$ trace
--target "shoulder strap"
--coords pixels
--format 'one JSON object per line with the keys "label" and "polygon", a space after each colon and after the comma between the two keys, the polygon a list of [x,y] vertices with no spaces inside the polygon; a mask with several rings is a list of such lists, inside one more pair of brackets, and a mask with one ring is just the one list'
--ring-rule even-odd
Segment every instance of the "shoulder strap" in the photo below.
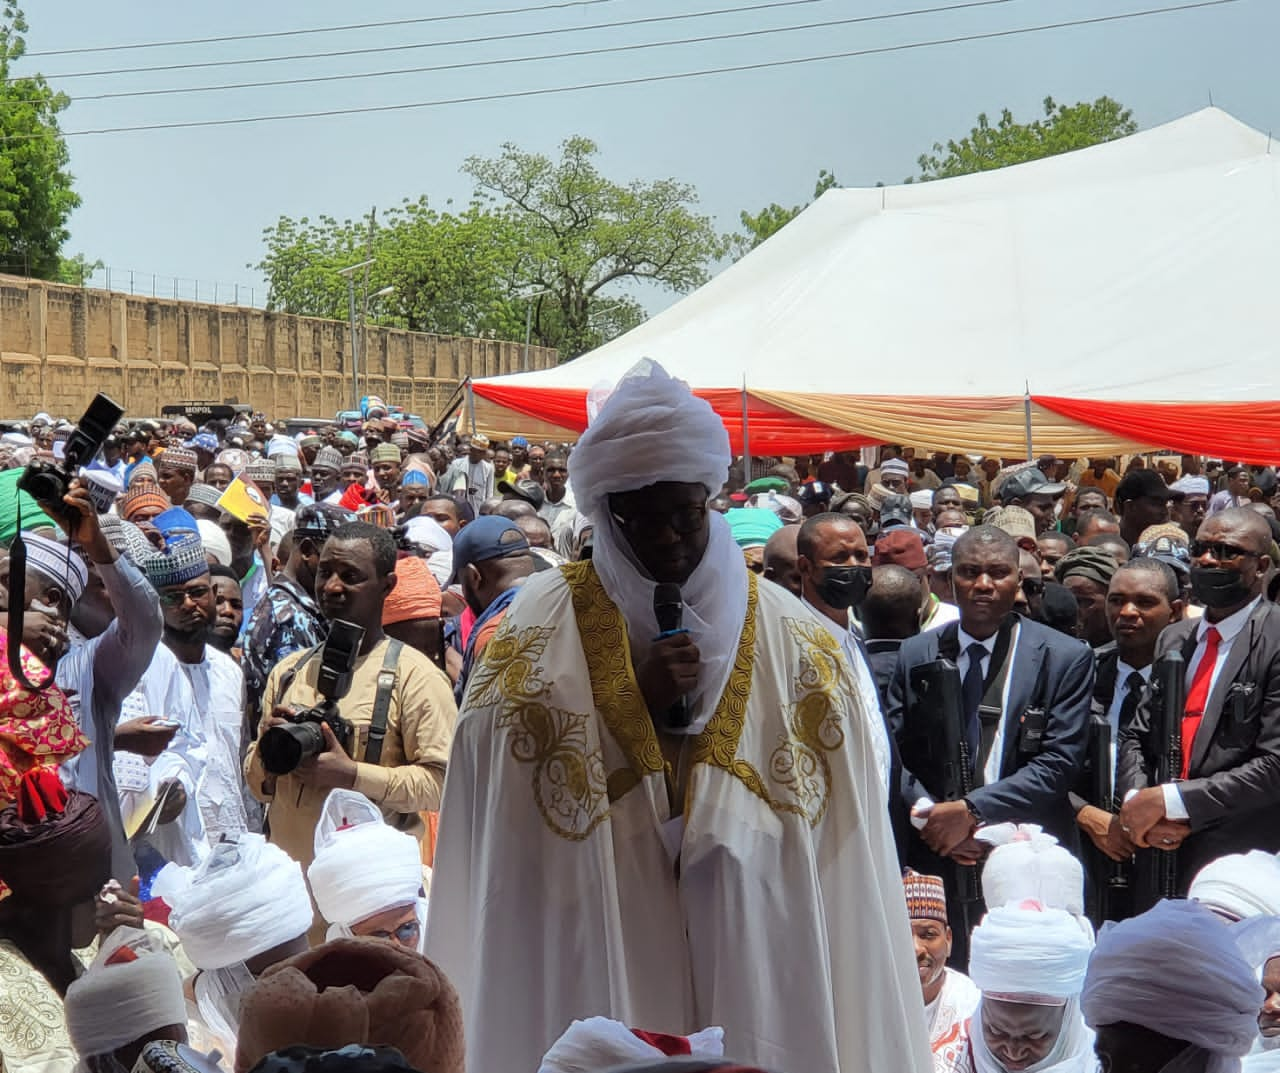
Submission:
{"label": "shoulder strap", "polygon": [[315,657],[323,648],[323,642],[309,649],[304,656],[282,673],[276,699],[277,704],[282,703],[284,698],[294,681],[297,675],[311,659]]}
{"label": "shoulder strap", "polygon": [[396,670],[403,646],[403,642],[392,638],[384,655],[382,667],[378,675],[374,705],[364,759],[366,763],[379,764],[386,731],[390,705],[397,677]]}

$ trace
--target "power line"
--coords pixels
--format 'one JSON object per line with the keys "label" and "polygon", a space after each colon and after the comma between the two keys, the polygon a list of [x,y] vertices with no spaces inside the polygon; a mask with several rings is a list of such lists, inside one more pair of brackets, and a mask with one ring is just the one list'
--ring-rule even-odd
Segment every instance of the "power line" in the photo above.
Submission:
{"label": "power line", "polygon": [[50,81],[77,78],[201,69],[376,54],[420,49],[491,43],[563,34],[577,33],[704,18],[728,14],[741,14],[764,10],[812,5],[828,0],[769,0],[763,3],[671,15],[651,16],[578,26],[522,31],[493,35],[411,44],[389,45],[263,57],[242,58],[51,74],[43,76]]}
{"label": "power line", "polygon": [[[1113,23],[1157,15],[1238,4],[1242,0],[1199,0],[1192,3],[1165,6],[1103,16],[863,49],[786,59],[581,84],[388,105],[351,107],[310,112],[131,125],[63,132],[63,138],[149,131],[218,127],[319,118],[404,111],[456,105],[546,96],[574,92],[668,82],[716,75],[795,66],[851,58],[887,54],[1085,26]],[[43,134],[15,135],[0,139],[1,144],[48,136]]]}
{"label": "power line", "polygon": [[[72,98],[74,102],[201,93],[278,87],[430,73],[554,60],[579,58],[693,44],[700,44],[872,22],[1007,4],[1020,0],[966,0],[966,2],[907,11],[813,22],[804,24],[707,35],[662,41],[605,46],[554,53],[484,60],[461,61],[453,63],[418,67],[203,86],[120,91],[79,95]],[[0,101],[0,108],[6,103],[18,105],[28,102],[23,99],[10,102]]]}
{"label": "power line", "polygon": [[447,22],[460,20],[577,8],[617,2],[619,0],[569,0],[550,4],[382,21],[313,28],[208,37],[73,48],[25,52],[26,57],[41,57],[97,53],[246,41],[368,29]]}

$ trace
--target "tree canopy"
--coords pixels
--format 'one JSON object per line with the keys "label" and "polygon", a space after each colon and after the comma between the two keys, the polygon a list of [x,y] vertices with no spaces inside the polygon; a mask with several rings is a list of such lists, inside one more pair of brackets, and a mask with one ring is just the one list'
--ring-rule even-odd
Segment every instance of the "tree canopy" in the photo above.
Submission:
{"label": "tree canopy", "polygon": [[431,208],[426,197],[406,201],[380,220],[280,219],[263,233],[267,251],[257,267],[270,282],[270,307],[291,313],[346,318],[348,285],[336,270],[372,258],[367,291],[395,288],[380,307],[409,329],[522,339],[528,314],[534,343],[559,348],[564,359],[575,356],[640,323],[644,309],[621,286],[638,280],[681,292],[701,284],[725,246],[709,218],[695,213],[696,191],[673,179],[621,183],[603,176],[596,167],[597,146],[588,139],[575,137],[563,142],[559,161],[506,144],[495,158],[470,157],[462,168],[476,183],[475,199],[461,212]]}
{"label": "tree canopy", "polygon": [[963,139],[934,144],[932,151],[918,157],[921,181],[945,178],[1004,167],[1087,147],[1133,134],[1138,128],[1131,111],[1104,95],[1093,102],[1081,102],[1068,106],[1057,104],[1050,96],[1043,100],[1044,116],[1027,123],[1018,123],[1009,109],[1003,109],[999,121],[993,126],[985,113],[979,114],[977,124]]}
{"label": "tree canopy", "polygon": [[41,74],[15,75],[15,67],[25,54],[24,32],[29,28],[19,7],[10,0],[0,10],[0,270],[45,278],[57,278],[62,266],[60,251],[69,236],[67,222],[72,210],[80,204],[69,169],[69,154],[56,118],[70,103],[67,95],[55,92]]}

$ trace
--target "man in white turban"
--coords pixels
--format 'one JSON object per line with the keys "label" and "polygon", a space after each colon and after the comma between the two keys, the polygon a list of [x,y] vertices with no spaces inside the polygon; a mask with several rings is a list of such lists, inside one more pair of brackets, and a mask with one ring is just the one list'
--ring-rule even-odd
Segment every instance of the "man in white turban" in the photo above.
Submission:
{"label": "man in white turban", "polygon": [[[629,372],[600,409],[569,460],[577,504],[594,526],[594,557],[530,577],[469,680],[450,761],[434,869],[426,952],[456,982],[466,1015],[468,1066],[489,1073],[527,1072],[574,1019],[598,1015],[672,1035],[687,1035],[709,1023],[724,1026],[726,1053],[748,1063],[812,1073],[929,1072],[921,993],[884,797],[851,673],[831,636],[780,587],[755,583],[724,521],[706,505],[726,480],[730,459],[727,433],[710,406],[647,360]],[[493,1032],[492,1011],[502,1011],[503,1029]]]}
{"label": "man in white turban", "polygon": [[421,846],[413,836],[389,826],[377,806],[361,793],[335,788],[326,800],[316,832],[314,860],[307,870],[307,878],[320,913],[329,924],[326,938],[363,937],[384,938],[420,953],[426,914],[426,900],[420,897],[424,879]]}
{"label": "man in white turban", "polygon": [[301,865],[260,835],[242,832],[237,838],[216,844],[207,858],[195,869],[168,865],[156,876],[151,893],[171,908],[169,924],[182,942],[184,951],[199,971],[189,983],[188,1019],[194,1031],[192,1043],[204,1053],[216,1050],[225,1056],[235,1055],[240,998],[263,970],[308,948],[307,935],[313,921],[313,909]]}
{"label": "man in white turban", "polygon": [[1037,825],[1000,824],[984,828],[980,834],[980,840],[995,847],[984,864],[981,878],[984,900],[988,908],[1034,901],[1045,907],[1064,910],[1081,921],[1085,921],[1084,872],[1080,861]]}
{"label": "man in white turban", "polygon": [[163,1039],[187,1044],[187,1014],[181,977],[174,959],[151,933],[124,927],[116,929],[102,945],[94,962],[82,976],[68,987],[65,1000],[67,1030],[81,1060],[80,1069],[98,1073],[123,1073],[132,1069],[145,1043]]}
{"label": "man in white turban", "polygon": [[1193,901],[1161,901],[1150,911],[1132,919],[1103,927],[1085,983],[1082,1002],[1085,1019],[1097,1032],[1097,1052],[1111,1073],[1235,1073],[1240,1067],[1240,1057],[1250,1050],[1258,1031],[1258,1012],[1265,996],[1243,947],[1255,938],[1226,925],[1207,908]]}
{"label": "man in white turban", "polygon": [[1263,916],[1280,916],[1280,856],[1259,850],[1252,850],[1247,853],[1226,855],[1210,862],[1197,873],[1190,886],[1187,897],[1202,904],[1224,918],[1233,922]]}
{"label": "man in white turban", "polygon": [[971,936],[970,976],[983,995],[970,1027],[971,1067],[978,1073],[1091,1073],[1098,1067],[1093,1050],[1093,1036],[1082,1019],[1079,998],[1093,944],[1076,919],[1066,912],[1030,902],[993,908]]}

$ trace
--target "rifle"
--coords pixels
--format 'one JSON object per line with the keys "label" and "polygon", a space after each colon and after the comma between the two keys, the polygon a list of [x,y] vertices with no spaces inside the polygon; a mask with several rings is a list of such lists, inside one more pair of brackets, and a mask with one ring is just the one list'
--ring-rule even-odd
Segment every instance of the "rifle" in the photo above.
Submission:
{"label": "rifle", "polygon": [[[940,743],[943,755],[943,773],[942,800],[950,802],[964,799],[974,788],[972,761],[965,731],[966,721],[962,697],[962,683],[956,662],[943,658],[915,666],[910,673],[912,689],[930,718],[930,749],[934,742]],[[978,866],[954,864],[959,892],[960,911],[966,935],[977,921],[971,919],[981,901]]]}
{"label": "rifle", "polygon": [[[1152,693],[1152,723],[1148,733],[1157,750],[1153,786],[1179,781],[1182,773],[1182,725],[1186,695],[1185,660],[1179,651],[1171,650],[1154,664],[1151,681]],[[1142,908],[1149,908],[1161,899],[1177,897],[1178,883],[1177,852],[1153,848],[1140,855],[1142,870]]]}
{"label": "rifle", "polygon": [[[1109,721],[1104,714],[1101,719],[1094,719],[1091,742],[1093,783],[1091,789],[1091,796],[1095,805],[1105,812],[1113,814],[1118,811],[1114,793],[1114,773],[1112,761],[1112,729]],[[1113,896],[1127,890],[1129,883],[1125,863],[1115,861],[1103,854],[1099,854],[1103,861],[1103,872],[1097,885],[1098,895],[1098,924],[1110,918]]]}

